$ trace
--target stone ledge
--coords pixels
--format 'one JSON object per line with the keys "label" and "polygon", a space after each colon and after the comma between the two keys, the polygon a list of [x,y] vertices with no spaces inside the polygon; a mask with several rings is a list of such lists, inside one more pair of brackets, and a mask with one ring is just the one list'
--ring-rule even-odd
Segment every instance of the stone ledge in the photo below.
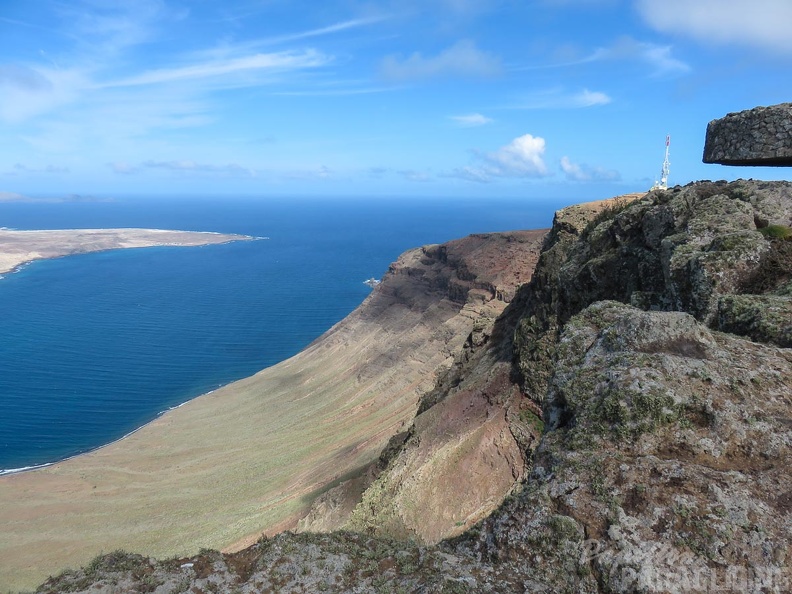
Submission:
{"label": "stone ledge", "polygon": [[703,158],[704,163],[714,163],[726,165],[792,166],[792,103],[784,103],[768,107],[758,107],[749,110],[728,114],[724,118],[713,120],[708,124]]}

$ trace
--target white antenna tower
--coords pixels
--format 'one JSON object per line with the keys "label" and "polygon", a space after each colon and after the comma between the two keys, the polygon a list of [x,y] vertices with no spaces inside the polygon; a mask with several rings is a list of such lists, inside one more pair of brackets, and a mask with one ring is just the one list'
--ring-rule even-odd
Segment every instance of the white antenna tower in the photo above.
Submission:
{"label": "white antenna tower", "polygon": [[661,177],[660,182],[656,181],[651,190],[662,189],[664,190],[668,188],[668,179],[670,171],[669,151],[670,149],[670,135],[667,135],[665,145],[665,157],[662,166]]}

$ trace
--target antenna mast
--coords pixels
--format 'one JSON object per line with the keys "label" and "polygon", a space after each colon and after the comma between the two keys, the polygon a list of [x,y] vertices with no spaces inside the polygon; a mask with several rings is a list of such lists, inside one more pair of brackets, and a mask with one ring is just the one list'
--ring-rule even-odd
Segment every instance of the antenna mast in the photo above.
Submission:
{"label": "antenna mast", "polygon": [[670,149],[670,135],[666,135],[665,152],[665,157],[662,165],[661,178],[659,182],[656,181],[652,189],[662,189],[664,190],[668,188],[668,179],[670,171],[669,151]]}

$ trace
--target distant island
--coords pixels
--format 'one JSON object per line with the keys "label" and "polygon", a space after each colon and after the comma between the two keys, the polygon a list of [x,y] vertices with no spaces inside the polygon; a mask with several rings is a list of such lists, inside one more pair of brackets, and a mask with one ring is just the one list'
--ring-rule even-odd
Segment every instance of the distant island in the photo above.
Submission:
{"label": "distant island", "polygon": [[56,258],[70,255],[124,248],[135,248],[161,246],[197,246],[227,243],[232,241],[251,240],[256,238],[243,235],[150,229],[120,228],[116,229],[21,230],[0,229],[0,275],[17,269],[24,264],[35,260]]}

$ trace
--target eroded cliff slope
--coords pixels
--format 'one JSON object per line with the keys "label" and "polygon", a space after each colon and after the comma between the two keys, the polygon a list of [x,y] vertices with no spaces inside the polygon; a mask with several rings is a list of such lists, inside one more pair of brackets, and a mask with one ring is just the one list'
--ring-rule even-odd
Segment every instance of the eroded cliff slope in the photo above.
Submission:
{"label": "eroded cliff slope", "polygon": [[[606,204],[604,210],[576,206],[558,212],[530,283],[523,286],[487,334],[467,334],[467,347],[427,395],[411,428],[386,449],[355,504],[334,517],[351,531],[276,535],[234,555],[210,553],[163,563],[125,553],[98,559],[90,568],[62,576],[42,586],[44,593],[104,585],[148,583],[164,592],[223,587],[243,591],[332,592],[789,592],[789,549],[792,532],[792,455],[792,241],[792,183],[702,182],[648,194],[637,200]],[[524,464],[509,498],[459,536],[431,545],[440,533],[436,515],[465,527],[477,517],[472,505],[456,517],[442,504],[466,506],[469,492],[486,493],[482,460],[502,458],[502,432],[485,430],[489,423],[508,431]],[[500,462],[489,465],[497,482],[501,482]],[[454,483],[444,474],[455,470]]]}

